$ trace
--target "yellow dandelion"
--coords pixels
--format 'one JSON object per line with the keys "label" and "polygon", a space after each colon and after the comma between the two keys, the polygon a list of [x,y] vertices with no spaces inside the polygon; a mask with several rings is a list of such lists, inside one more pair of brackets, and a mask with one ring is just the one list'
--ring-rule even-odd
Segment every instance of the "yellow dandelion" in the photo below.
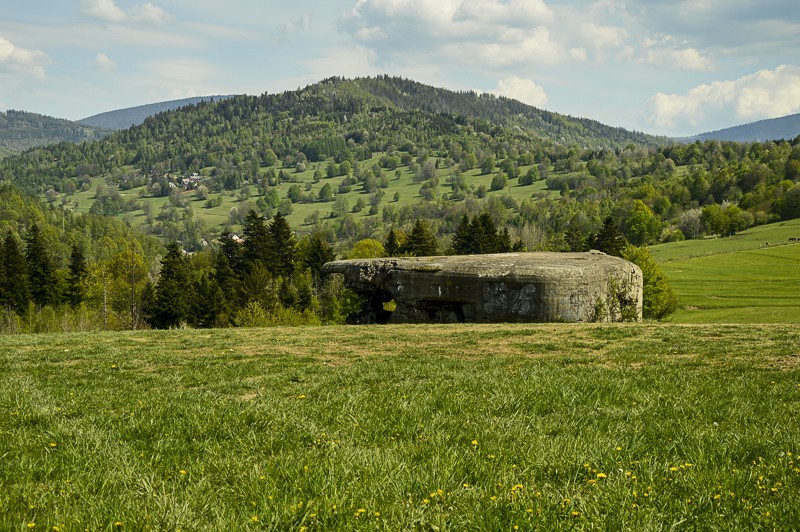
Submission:
{"label": "yellow dandelion", "polygon": [[57,443],[55,442],[50,442],[49,445],[52,449],[53,448],[57,447]]}
{"label": "yellow dandelion", "polygon": [[252,517],[251,515],[250,522],[253,523],[258,523],[259,521],[259,519],[257,515],[253,515]]}
{"label": "yellow dandelion", "polygon": [[124,523],[120,521],[116,521],[114,524],[115,527],[123,527]]}
{"label": "yellow dandelion", "polygon": [[572,511],[571,514],[573,517],[577,517],[581,514],[577,511]]}
{"label": "yellow dandelion", "polygon": [[31,522],[27,523],[27,529],[32,529],[36,527],[36,523],[35,522]]}
{"label": "yellow dandelion", "polygon": [[477,446],[478,445],[478,441],[477,439],[473,439],[471,442],[471,443],[473,446]]}
{"label": "yellow dandelion", "polygon": [[601,473],[597,473],[596,477],[598,478],[596,479],[603,479],[607,478],[607,475],[605,473],[599,472]]}
{"label": "yellow dandelion", "polygon": [[179,472],[180,475],[186,475],[187,473],[187,471],[183,469],[182,468]]}

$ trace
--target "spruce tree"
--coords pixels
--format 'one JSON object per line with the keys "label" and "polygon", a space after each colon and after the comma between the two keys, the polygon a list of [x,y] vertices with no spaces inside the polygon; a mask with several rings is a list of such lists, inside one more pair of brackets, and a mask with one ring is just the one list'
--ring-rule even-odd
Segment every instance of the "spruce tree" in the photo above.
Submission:
{"label": "spruce tree", "polygon": [[295,236],[284,216],[280,213],[276,213],[268,228],[272,246],[272,255],[271,259],[267,264],[269,270],[274,276],[279,277],[290,278],[294,272],[297,247]]}
{"label": "spruce tree", "polygon": [[432,256],[437,254],[438,250],[438,245],[434,234],[427,223],[422,219],[417,219],[405,244],[403,251],[414,256]]}
{"label": "spruce tree", "polygon": [[23,313],[27,310],[30,299],[29,287],[27,276],[27,265],[16,238],[13,233],[8,232],[3,242],[1,259],[3,276],[0,276],[0,303],[4,307],[10,309],[19,314]]}
{"label": "spruce tree", "polygon": [[314,231],[308,238],[306,247],[302,262],[305,268],[309,269],[315,282],[319,283],[321,269],[324,264],[335,259],[335,255],[332,246],[328,243],[327,239],[322,231]]}
{"label": "spruce tree", "polygon": [[248,213],[243,229],[244,237],[244,250],[243,257],[247,270],[250,271],[254,267],[255,263],[260,262],[264,267],[268,265],[273,256],[273,244],[268,226],[262,215],[253,210]]}
{"label": "spruce tree", "polygon": [[177,242],[171,242],[167,248],[167,253],[161,261],[162,266],[161,273],[155,287],[155,295],[150,315],[151,325],[156,328],[167,328],[179,326],[182,322],[186,321],[189,316],[190,295],[192,288],[189,281],[188,268],[181,249]]}
{"label": "spruce tree", "polygon": [[623,250],[627,244],[626,240],[619,230],[612,217],[608,215],[605,219],[602,227],[599,232],[594,235],[590,243],[592,248],[596,249],[610,255],[621,257]]}
{"label": "spruce tree", "polygon": [[453,253],[457,255],[466,255],[475,253],[473,243],[474,238],[472,222],[468,214],[465,213],[462,217],[451,240],[451,248]]}
{"label": "spruce tree", "polygon": [[67,280],[66,295],[67,302],[74,308],[80,305],[83,301],[85,297],[85,282],[88,275],[88,267],[86,259],[81,249],[73,243]]}
{"label": "spruce tree", "polygon": [[34,224],[29,231],[25,256],[28,268],[28,279],[30,287],[31,298],[36,305],[40,307],[57,304],[60,298],[53,261],[43,235],[38,224]]}
{"label": "spruce tree", "polygon": [[401,244],[396,232],[392,227],[388,234],[384,243],[384,249],[388,257],[393,257],[398,256],[401,252]]}

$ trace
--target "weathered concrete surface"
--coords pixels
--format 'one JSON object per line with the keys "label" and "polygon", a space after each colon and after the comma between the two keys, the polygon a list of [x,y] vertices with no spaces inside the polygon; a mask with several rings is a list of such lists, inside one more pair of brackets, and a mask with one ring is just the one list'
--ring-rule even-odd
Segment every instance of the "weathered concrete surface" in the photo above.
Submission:
{"label": "weathered concrete surface", "polygon": [[[623,318],[640,320],[642,309],[642,272],[635,264],[593,250],[587,253],[517,253],[486,255],[392,258],[333,261],[326,264],[322,271],[327,275],[336,273],[344,275],[345,285],[366,298],[366,306],[361,312],[349,318],[351,323],[425,323],[482,322],[617,321]],[[384,302],[396,302],[396,309],[392,312],[384,310]]]}

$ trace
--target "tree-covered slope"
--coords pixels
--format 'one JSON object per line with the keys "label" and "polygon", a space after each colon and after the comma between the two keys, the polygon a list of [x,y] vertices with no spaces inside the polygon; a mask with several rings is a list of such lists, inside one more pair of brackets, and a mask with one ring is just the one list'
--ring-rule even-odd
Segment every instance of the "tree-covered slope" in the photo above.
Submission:
{"label": "tree-covered slope", "polygon": [[109,131],[99,128],[29,112],[10,110],[6,112],[0,112],[0,157],[16,154],[32,147],[47,145],[62,142],[70,142],[75,143],[100,139],[108,135]]}

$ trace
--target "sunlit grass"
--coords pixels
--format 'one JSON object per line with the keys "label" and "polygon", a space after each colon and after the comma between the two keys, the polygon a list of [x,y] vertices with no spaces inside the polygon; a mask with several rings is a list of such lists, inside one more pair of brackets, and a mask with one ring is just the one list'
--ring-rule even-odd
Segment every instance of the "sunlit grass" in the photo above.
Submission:
{"label": "sunlit grass", "polygon": [[502,530],[540,528],[661,529],[675,525],[702,528],[790,529],[800,521],[800,425],[796,421],[800,398],[800,328],[793,326],[557,325],[339,327],[255,330],[170,331],[3,337],[0,341],[0,529],[23,530],[32,522],[36,529],[263,529],[280,530],[381,529]]}

